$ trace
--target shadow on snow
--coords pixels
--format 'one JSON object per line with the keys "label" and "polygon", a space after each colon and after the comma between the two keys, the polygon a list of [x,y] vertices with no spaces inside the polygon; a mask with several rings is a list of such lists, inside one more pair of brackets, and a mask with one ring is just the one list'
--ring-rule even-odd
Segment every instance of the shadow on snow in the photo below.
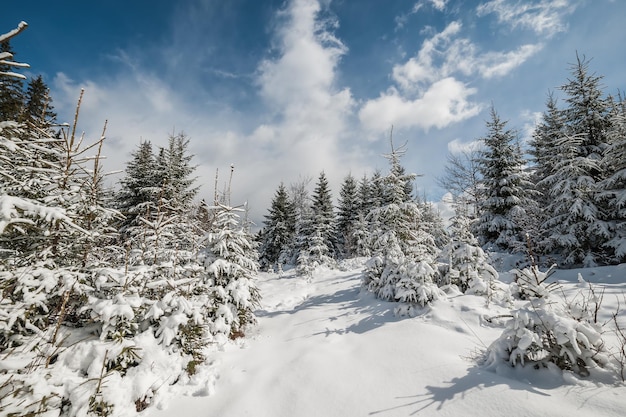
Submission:
{"label": "shadow on snow", "polygon": [[[335,277],[329,286],[347,281],[353,281],[354,285],[349,288],[330,293],[327,293],[311,296],[290,310],[271,311],[261,310],[256,311],[257,317],[265,317],[270,318],[285,314],[296,314],[306,310],[319,309],[328,311],[329,315],[326,319],[332,322],[336,321],[341,317],[362,317],[356,322],[342,329],[332,329],[328,328],[324,331],[315,333],[312,335],[324,335],[353,333],[360,334],[367,332],[382,326],[386,323],[402,320],[393,311],[399,304],[378,299],[372,294],[361,288],[361,272],[341,278]],[[312,319],[312,321],[320,319]]]}
{"label": "shadow on snow", "polygon": [[[465,376],[458,378],[454,378],[443,386],[433,386],[429,385],[425,386],[426,393],[411,396],[395,397],[399,401],[409,401],[391,407],[370,412],[369,415],[384,415],[384,413],[406,408],[410,415],[416,415],[421,412],[432,406],[436,406],[436,410],[442,410],[446,402],[452,402],[456,398],[461,400],[472,391],[503,385],[508,389],[526,391],[530,394],[549,397],[551,395],[535,388],[529,383],[504,377],[475,365],[475,367],[469,368]],[[545,380],[542,388],[548,389],[555,388],[562,385],[562,381],[556,381]]]}

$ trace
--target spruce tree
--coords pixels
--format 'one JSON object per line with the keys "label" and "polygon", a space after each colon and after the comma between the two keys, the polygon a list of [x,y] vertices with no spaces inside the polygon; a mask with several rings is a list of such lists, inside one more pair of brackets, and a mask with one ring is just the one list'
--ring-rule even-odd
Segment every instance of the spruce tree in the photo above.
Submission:
{"label": "spruce tree", "polygon": [[193,185],[196,179],[193,175],[196,168],[191,162],[193,155],[189,153],[189,138],[183,133],[169,135],[168,141],[168,147],[161,150],[157,161],[157,167],[163,171],[162,186],[164,190],[164,196],[172,210],[179,213],[186,212],[196,196],[198,191],[198,187]]}
{"label": "spruce tree", "polygon": [[336,217],[333,204],[331,191],[325,173],[321,172],[315,187],[313,194],[313,198],[312,207],[314,227],[315,231],[314,235],[319,233],[331,257],[335,258],[337,254],[336,223]]}
{"label": "spruce tree", "polygon": [[609,126],[607,99],[603,98],[600,83],[601,77],[589,74],[588,62],[577,57],[577,63],[572,66],[572,78],[560,88],[567,94],[565,101],[567,105],[563,111],[564,121],[564,134],[558,141],[560,159],[555,164],[553,174],[545,178],[541,184],[547,186],[550,202],[546,209],[549,217],[543,227],[551,232],[548,237],[551,251],[561,255],[566,265],[582,264],[588,266],[606,261],[607,255],[603,249],[610,237],[609,225],[606,221],[606,208],[600,198],[600,184],[606,176],[606,170],[600,161],[608,143],[607,134]]}
{"label": "spruce tree", "polygon": [[468,204],[463,200],[456,200],[455,205],[455,214],[450,220],[450,241],[444,247],[439,256],[439,261],[446,265],[445,273],[442,277],[442,284],[454,284],[463,292],[489,295],[494,288],[494,281],[498,279],[498,273],[488,262],[488,258],[478,243],[471,230],[471,220],[468,214]]}
{"label": "spruce tree", "polygon": [[117,197],[117,207],[125,217],[120,229],[123,231],[131,225],[136,225],[136,219],[146,208],[141,206],[147,203],[156,201],[158,197],[162,183],[162,179],[157,173],[155,160],[153,155],[151,142],[147,141],[141,141],[138,147],[131,155],[132,159],[126,164],[125,175],[120,182],[121,187]]}
{"label": "spruce tree", "polygon": [[344,180],[341,187],[339,196],[337,230],[337,238],[341,250],[342,256],[348,258],[356,255],[356,246],[355,235],[356,225],[359,217],[360,209],[360,203],[358,191],[358,184],[352,175],[348,175]]}
{"label": "spruce tree", "polygon": [[532,203],[532,184],[528,178],[528,174],[523,170],[524,162],[520,148],[516,143],[516,133],[506,127],[507,122],[500,119],[493,106],[490,113],[491,120],[486,123],[487,135],[481,139],[484,145],[481,155],[480,168],[485,195],[480,204],[481,215],[476,224],[478,235],[483,246],[506,251],[521,251],[525,246],[524,230],[520,227],[527,214],[527,209]]}
{"label": "spruce tree", "polygon": [[268,215],[265,216],[264,227],[261,234],[261,243],[259,256],[261,265],[268,268],[278,264],[282,265],[289,262],[295,234],[295,225],[296,219],[294,207],[290,200],[285,186],[282,182],[278,188],[271,203]]}
{"label": "spruce tree", "polygon": [[600,197],[606,204],[608,211],[607,219],[611,232],[611,237],[605,245],[612,250],[610,262],[614,263],[623,262],[626,258],[626,99],[619,96],[619,100],[613,103],[610,114],[610,129],[607,135],[608,145],[603,155],[602,165],[608,169],[607,178],[600,183],[601,192]]}
{"label": "spruce tree", "polygon": [[314,190],[310,211],[305,212],[301,218],[297,232],[297,246],[298,250],[297,259],[298,271],[309,276],[317,266],[328,265],[332,264],[337,255],[336,222],[331,192],[325,174],[321,172]]}
{"label": "spruce tree", "polygon": [[214,221],[213,226],[207,237],[207,243],[205,257],[205,265],[207,276],[212,282],[212,291],[209,308],[211,314],[214,319],[210,329],[211,333],[217,336],[221,335],[231,338],[241,337],[249,326],[256,322],[254,312],[260,300],[260,295],[254,282],[258,269],[258,261],[252,238],[242,227],[239,214],[243,210],[227,206],[219,205],[211,208],[214,213]]}
{"label": "spruce tree", "polygon": [[437,251],[432,235],[422,226],[422,215],[418,203],[407,198],[407,182],[412,182],[416,174],[406,174],[399,161],[405,152],[404,146],[396,150],[391,142],[391,153],[385,156],[390,164],[390,170],[387,176],[381,177],[378,181],[383,184],[387,203],[370,211],[368,218],[370,224],[375,225],[371,238],[372,258],[367,262],[362,281],[362,285],[381,299],[423,305],[444,295],[435,285],[438,273],[434,258]]}
{"label": "spruce tree", "polygon": [[532,161],[531,179],[537,191],[535,198],[534,212],[529,214],[534,218],[536,227],[531,233],[533,240],[536,244],[535,251],[544,254],[551,245],[549,241],[550,230],[541,226],[549,219],[549,213],[544,209],[551,203],[550,190],[545,178],[553,176],[556,172],[556,165],[561,157],[559,151],[559,142],[565,134],[564,112],[558,108],[556,99],[553,94],[549,93],[546,103],[546,109],[542,115],[542,119],[535,128],[530,143],[530,153]]}
{"label": "spruce tree", "polygon": [[49,94],[49,89],[43,80],[42,76],[40,75],[29,81],[26,93],[24,110],[21,116],[21,120],[34,126],[41,129],[49,129],[56,121],[56,115],[52,103],[52,99]]}

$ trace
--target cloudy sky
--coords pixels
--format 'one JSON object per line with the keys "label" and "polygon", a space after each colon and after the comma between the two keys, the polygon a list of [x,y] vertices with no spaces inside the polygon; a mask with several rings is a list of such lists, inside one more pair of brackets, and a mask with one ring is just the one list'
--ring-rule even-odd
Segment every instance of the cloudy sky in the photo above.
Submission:
{"label": "cloudy sky", "polygon": [[59,119],[70,122],[81,87],[86,90],[78,128],[95,139],[108,119],[106,152],[108,170],[122,169],[141,139],[164,146],[170,133],[183,131],[190,137],[203,197],[211,200],[216,169],[220,170],[220,188],[226,182],[230,164],[234,164],[233,205],[248,201],[254,218],[260,221],[280,181],[290,184],[310,176],[313,183],[323,169],[337,196],[342,179],[351,172],[356,178],[388,167],[381,155],[389,150],[388,136],[392,125],[395,144],[409,143],[404,165],[410,171],[423,175],[416,183],[420,193],[436,202],[445,192],[437,187],[436,178],[442,175],[447,153],[457,151],[483,135],[490,104],[525,137],[544,108],[547,93],[565,83],[577,53],[592,59],[590,68],[604,77],[607,94],[625,90],[626,1],[618,0],[307,0],[171,0],[43,1],[11,1],[1,7],[0,32],[7,32],[24,19],[30,26],[12,42],[18,60],[32,65],[26,75],[42,75],[50,87]]}

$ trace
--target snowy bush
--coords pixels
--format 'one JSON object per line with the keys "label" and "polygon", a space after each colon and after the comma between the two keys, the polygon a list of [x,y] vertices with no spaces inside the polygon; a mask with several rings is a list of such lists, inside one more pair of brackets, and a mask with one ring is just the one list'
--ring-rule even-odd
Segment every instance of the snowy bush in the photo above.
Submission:
{"label": "snowy bush", "polygon": [[597,366],[605,366],[609,362],[602,336],[602,327],[597,320],[597,312],[600,302],[593,291],[583,297],[577,297],[571,302],[555,297],[551,291],[551,284],[545,284],[548,273],[539,271],[534,266],[518,272],[518,278],[514,285],[518,287],[521,294],[529,300],[523,307],[513,311],[501,336],[489,346],[484,357],[484,365],[491,369],[504,362],[513,366],[531,364],[535,366],[545,366],[550,362],[564,370],[569,370],[580,375],[588,375],[590,369]]}
{"label": "snowy bush", "polygon": [[423,306],[432,301],[445,297],[445,295],[433,281],[437,273],[430,263],[425,261],[413,261],[403,257],[376,256],[369,259],[365,265],[364,279],[366,279],[366,288],[380,298],[384,300],[416,304]]}
{"label": "snowy bush", "polygon": [[495,290],[495,282],[499,277],[498,273],[488,262],[488,258],[482,249],[478,246],[467,243],[457,241],[453,241],[444,247],[439,257],[442,262],[447,262],[447,267],[442,278],[442,283],[455,285],[464,293],[480,295],[487,295],[491,293]]}

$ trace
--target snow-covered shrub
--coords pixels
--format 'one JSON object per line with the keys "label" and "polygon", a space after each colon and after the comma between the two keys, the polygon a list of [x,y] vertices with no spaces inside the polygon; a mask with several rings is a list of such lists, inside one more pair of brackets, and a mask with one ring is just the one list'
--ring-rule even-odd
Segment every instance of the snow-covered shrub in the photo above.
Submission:
{"label": "snow-covered shrub", "polygon": [[547,273],[538,271],[534,266],[518,272],[518,278],[515,284],[519,289],[519,293],[528,298],[528,302],[522,307],[511,312],[511,318],[507,323],[501,336],[489,346],[484,357],[484,364],[489,368],[493,368],[502,363],[508,363],[513,366],[531,364],[535,366],[544,366],[548,363],[552,363],[564,370],[569,370],[581,375],[587,375],[591,367],[604,366],[609,362],[602,336],[602,326],[597,320],[596,314],[600,302],[591,290],[588,295],[577,297],[571,302],[554,296],[550,288],[551,284],[546,284]]}
{"label": "snow-covered shrub", "polygon": [[514,277],[514,281],[511,285],[511,293],[524,300],[527,299],[549,297],[551,292],[558,286],[558,283],[546,283],[546,281],[554,271],[557,265],[552,265],[547,271],[540,271],[536,264],[521,270],[517,269],[512,270]]}
{"label": "snow-covered shrub", "polygon": [[456,241],[453,241],[444,247],[439,257],[442,262],[447,262],[447,267],[442,278],[442,283],[455,285],[464,293],[480,295],[487,295],[491,293],[495,290],[495,282],[499,277],[498,273],[488,262],[487,256],[479,246],[472,245],[468,243]]}

